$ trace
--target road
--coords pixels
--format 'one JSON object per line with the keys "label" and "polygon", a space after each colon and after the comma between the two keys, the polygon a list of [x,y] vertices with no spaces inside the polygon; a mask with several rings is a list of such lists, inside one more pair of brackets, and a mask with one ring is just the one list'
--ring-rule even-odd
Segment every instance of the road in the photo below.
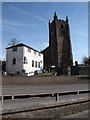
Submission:
{"label": "road", "polygon": [[46,93],[50,93],[61,92],[68,91],[83,90],[88,89],[88,84],[72,84],[68,85],[54,85],[50,86],[52,85],[48,85],[44,86],[46,85],[34,86],[7,86],[2,88],[2,94],[4,95],[8,95],[23,94],[31,94]]}

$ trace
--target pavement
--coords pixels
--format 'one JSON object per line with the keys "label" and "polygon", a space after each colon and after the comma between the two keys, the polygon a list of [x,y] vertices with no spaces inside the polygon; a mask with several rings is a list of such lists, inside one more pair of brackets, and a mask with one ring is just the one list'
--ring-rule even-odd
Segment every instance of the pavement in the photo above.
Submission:
{"label": "pavement", "polygon": [[[34,98],[34,100],[27,99],[23,100],[25,99],[18,101],[20,100],[14,100],[13,102],[13,100],[4,101],[3,112],[4,113],[3,117],[6,118],[39,118],[37,117],[42,118],[57,118],[57,120],[62,117],[68,114],[69,114],[81,111],[87,109],[88,109],[88,102],[85,102],[88,100],[86,95],[82,96],[80,95],[79,97],[73,96],[73,100],[72,98],[71,100],[72,96],[68,96],[68,98],[67,98],[63,96],[62,99],[60,96],[60,101],[54,101],[54,99],[46,98],[45,99],[41,98],[40,99],[38,98]],[[87,114],[81,114],[74,117],[73,115],[74,118],[77,118],[81,116],[81,115],[85,116],[86,119]],[[15,104],[12,103],[15,102]],[[68,118],[68,116],[65,117]],[[12,113],[17,113],[15,114]],[[80,102],[81,100],[81,104]],[[4,108],[5,106],[5,110]],[[72,116],[70,117],[72,118]]]}
{"label": "pavement", "polygon": [[90,110],[84,110],[86,111],[79,112],[74,114],[68,115],[62,118],[89,118],[90,116],[89,117],[90,113]]}
{"label": "pavement", "polygon": [[38,107],[43,106],[47,104],[52,104],[50,103],[55,104],[59,102],[60,103],[64,103],[70,101],[74,101],[82,99],[84,99],[88,98],[88,94],[84,94],[80,95],[75,95],[61,96],[59,97],[59,101],[57,102],[55,101],[55,97],[50,97],[36,98],[30,98],[24,99],[10,100],[3,101],[3,107],[2,105],[3,111],[8,110],[14,109],[12,110],[16,109],[19,110],[24,108],[28,108],[26,109],[31,108],[37,108],[37,106],[40,106]]}
{"label": "pavement", "polygon": [[8,95],[23,94],[36,94],[40,93],[38,94],[43,93],[53,93],[58,92],[71,91],[80,90],[84,90],[88,89],[88,84],[71,84],[69,85],[51,85],[53,86],[49,85],[43,85],[29,86],[31,85],[27,86],[29,85],[15,86],[4,86],[2,89],[2,94],[4,95]]}

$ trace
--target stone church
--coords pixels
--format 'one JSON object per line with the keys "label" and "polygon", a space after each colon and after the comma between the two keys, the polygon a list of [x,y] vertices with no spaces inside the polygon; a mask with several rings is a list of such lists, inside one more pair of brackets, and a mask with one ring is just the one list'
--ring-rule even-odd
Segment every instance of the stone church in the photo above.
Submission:
{"label": "stone church", "polygon": [[59,20],[56,14],[56,11],[53,18],[53,20],[51,23],[49,20],[49,47],[48,47],[42,51],[42,52],[44,56],[44,68],[49,70],[54,69],[56,73],[57,72],[59,74],[69,74],[69,76],[71,72],[71,68],[73,64],[73,59],[72,50],[70,36],[70,31],[69,27],[68,16],[66,16],[66,20],[65,21],[60,19]]}

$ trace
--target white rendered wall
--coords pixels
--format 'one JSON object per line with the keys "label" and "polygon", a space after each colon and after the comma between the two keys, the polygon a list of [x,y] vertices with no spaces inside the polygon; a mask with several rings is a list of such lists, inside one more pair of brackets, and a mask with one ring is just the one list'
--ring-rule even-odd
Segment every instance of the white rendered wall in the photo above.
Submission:
{"label": "white rendered wall", "polygon": [[[17,51],[15,52],[12,51],[12,48],[8,49],[7,48],[6,59],[6,69],[7,73],[15,73],[19,72],[17,71],[22,72],[23,64],[23,48],[21,47],[17,47]],[[12,62],[14,57],[15,59],[16,57],[16,64],[13,64]]]}
{"label": "white rendered wall", "polygon": [[[17,74],[15,73],[20,72],[21,74],[23,69],[27,72],[25,73],[34,72],[36,70],[40,70],[40,68],[39,69],[38,66],[38,62],[40,62],[40,66],[41,67],[42,67],[43,70],[43,58],[43,54],[40,53],[40,57],[37,51],[35,55],[34,52],[35,51],[31,49],[31,52],[28,52],[28,48],[24,46],[21,47],[17,47],[17,51],[15,52],[12,51],[12,48],[8,49],[7,48],[6,59],[6,69],[7,73]],[[12,64],[13,58],[16,58],[16,64]],[[24,64],[24,57],[28,58],[27,59],[27,64]],[[34,60],[34,67],[32,67],[32,60]],[[35,67],[35,61],[37,61],[37,67]],[[39,61],[42,61],[42,64],[41,62]]]}
{"label": "white rendered wall", "polygon": [[[27,73],[32,72],[34,72],[36,70],[40,70],[40,68],[39,69],[38,66],[38,62],[40,62],[40,66],[41,67],[42,67],[43,70],[43,58],[43,54],[40,53],[40,56],[39,56],[37,51],[35,55],[34,52],[35,51],[31,49],[31,52],[28,52],[28,48],[27,47],[23,47],[23,60],[25,56],[27,59],[27,64],[23,64],[23,69],[25,69]],[[34,60],[34,67],[32,67],[32,60]],[[37,67],[35,67],[35,61],[37,61]],[[39,61],[42,61],[42,64],[41,62]]]}

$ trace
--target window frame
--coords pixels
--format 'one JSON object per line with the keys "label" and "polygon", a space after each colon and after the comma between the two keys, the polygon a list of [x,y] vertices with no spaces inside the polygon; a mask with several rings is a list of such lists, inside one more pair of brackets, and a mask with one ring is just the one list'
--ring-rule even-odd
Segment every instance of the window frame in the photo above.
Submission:
{"label": "window frame", "polygon": [[31,52],[31,50],[32,49],[28,48],[28,52]]}
{"label": "window frame", "polygon": [[37,69],[37,61],[35,61],[35,66]]}
{"label": "window frame", "polygon": [[40,68],[40,62],[38,62],[38,68]]}
{"label": "window frame", "polygon": [[12,64],[15,65],[16,65],[16,58],[14,57],[12,61]]}
{"label": "window frame", "polygon": [[34,67],[34,60],[32,60],[32,67]]}
{"label": "window frame", "polygon": [[34,49],[33,53],[36,55],[36,51]]}
{"label": "window frame", "polygon": [[41,53],[38,53],[39,56],[41,56]]}
{"label": "window frame", "polygon": [[17,52],[17,47],[13,47],[12,50],[12,52]]}
{"label": "window frame", "polygon": [[27,59],[25,55],[23,59],[24,62],[22,63],[27,64]]}

